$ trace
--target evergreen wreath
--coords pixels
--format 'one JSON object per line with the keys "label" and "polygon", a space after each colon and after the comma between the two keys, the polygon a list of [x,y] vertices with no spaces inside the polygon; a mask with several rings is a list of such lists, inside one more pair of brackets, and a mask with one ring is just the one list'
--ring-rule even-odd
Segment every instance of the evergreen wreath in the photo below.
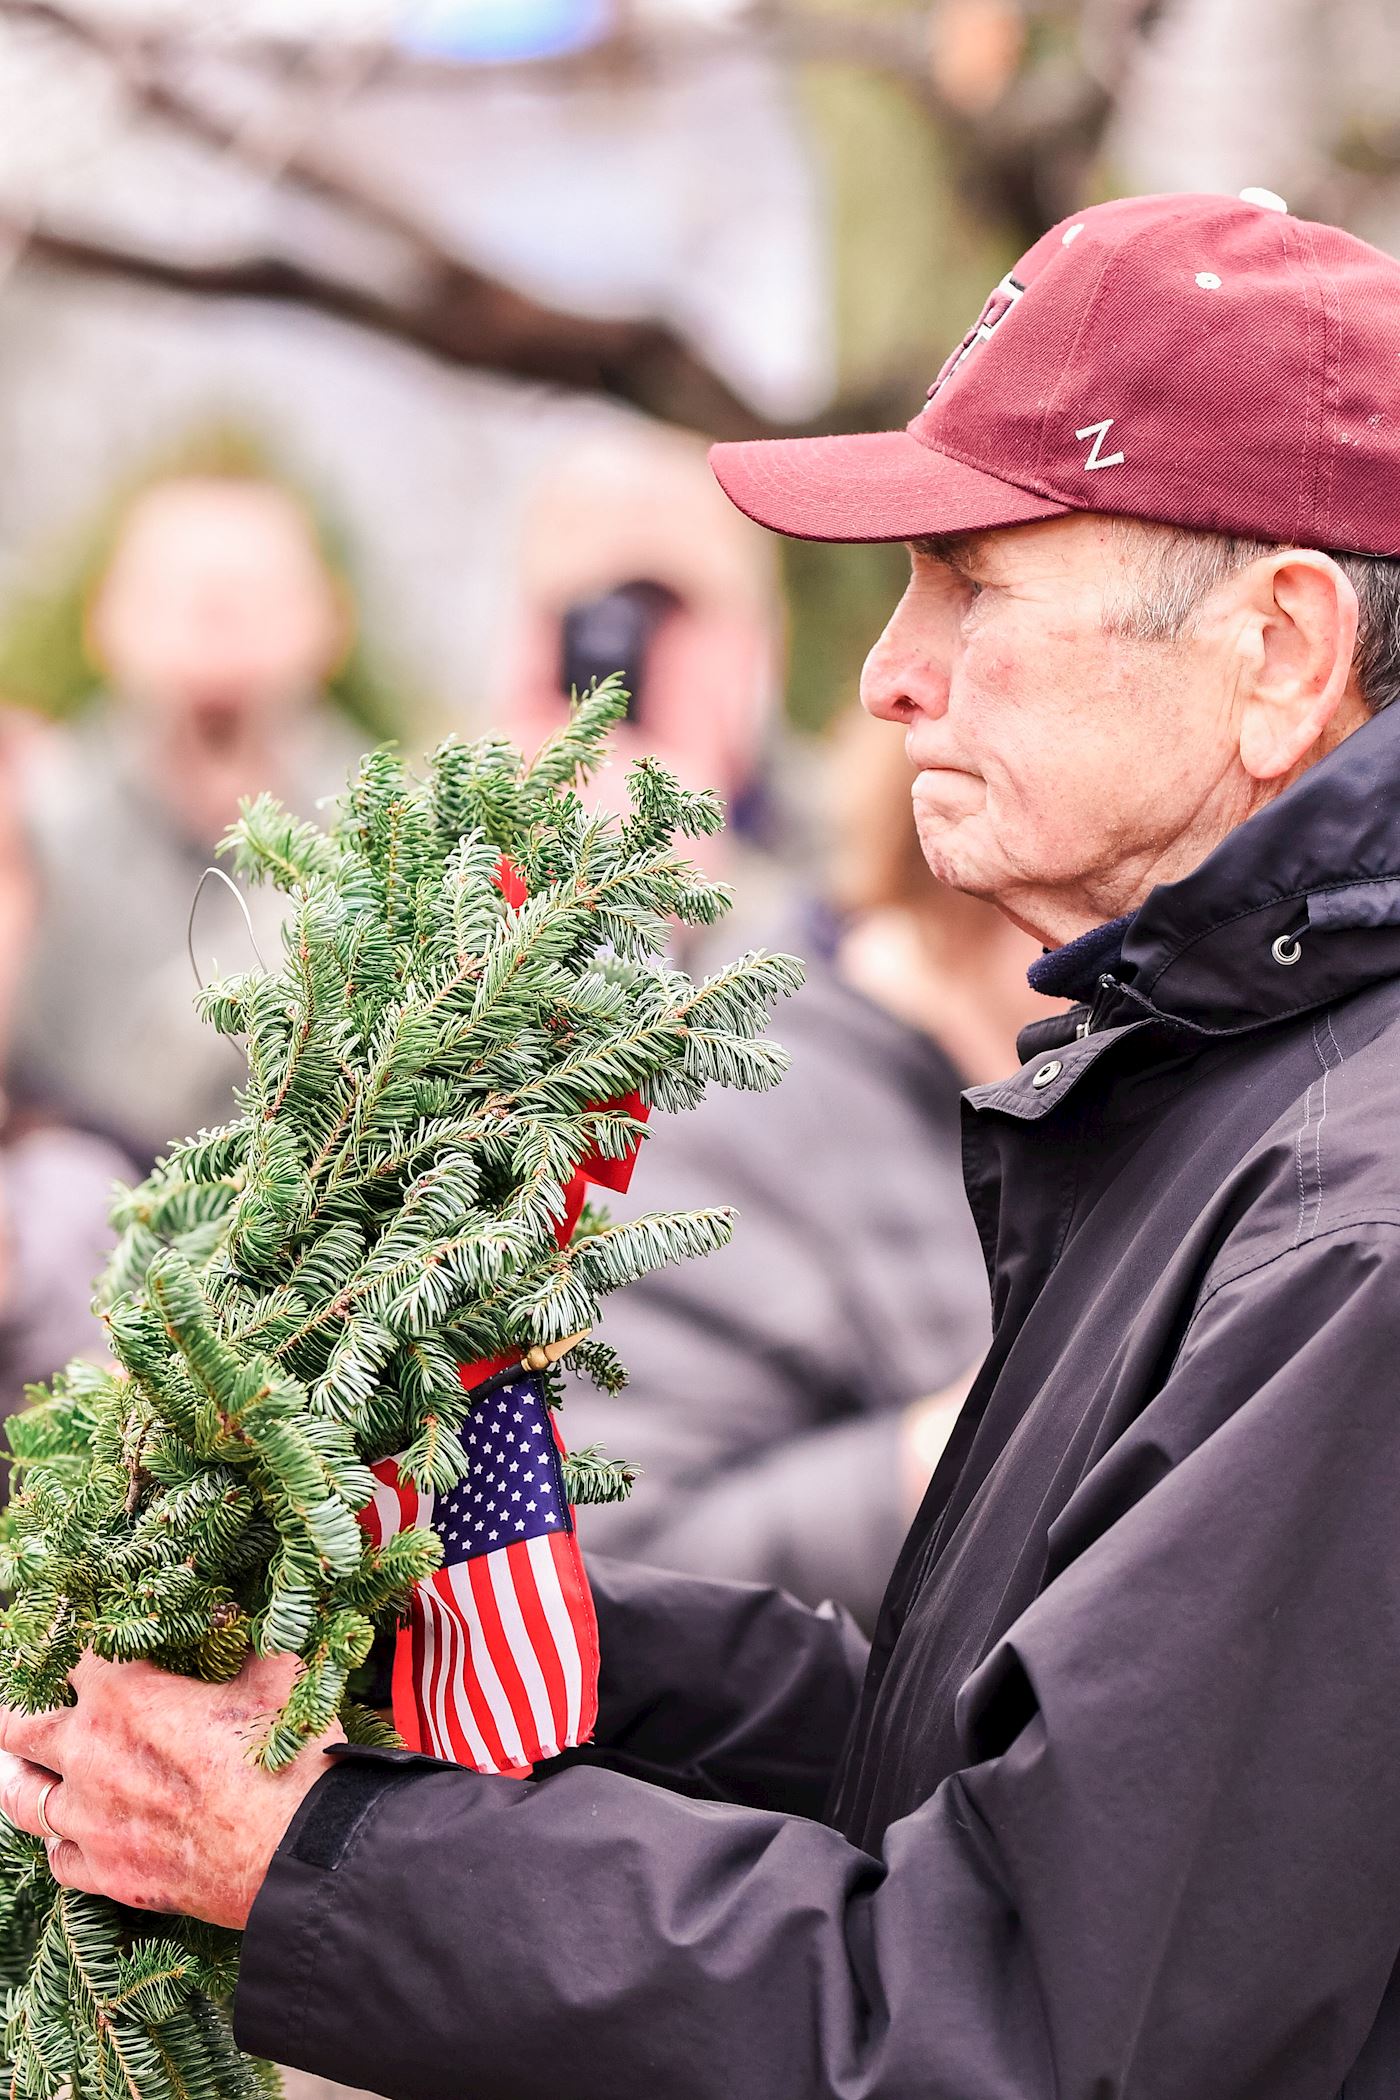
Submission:
{"label": "evergreen wreath", "polygon": [[[253,1653],[296,1652],[302,1669],[254,1756],[277,1768],[338,1717],[351,1740],[397,1740],[352,1694],[376,1632],[399,1623],[412,1585],[438,1562],[436,1538],[411,1529],[374,1548],[356,1517],[375,1488],[368,1466],[394,1453],[419,1485],[448,1490],[464,1467],[462,1363],[561,1342],[594,1322],[601,1296],[658,1265],[714,1250],[730,1237],[731,1211],[655,1214],[616,1224],[590,1206],[562,1248],[556,1230],[571,1173],[588,1154],[622,1158],[642,1128],[619,1096],[674,1111],[697,1104],[708,1083],[766,1089],[782,1075],[785,1054],[761,1035],[772,1002],[802,981],[792,957],[752,953],[697,985],[665,960],[670,923],[712,924],[730,900],[677,850],[676,838],[715,832],[723,809],[646,758],[630,768],[628,815],[590,814],[574,789],[600,763],[627,696],[612,679],[576,704],[568,724],[530,763],[500,739],[443,743],[418,779],[389,749],[368,755],[326,829],[295,820],[268,796],[248,803],[225,844],[245,879],[271,881],[290,898],[282,964],[207,986],[201,1013],[247,1051],[237,1119],[175,1146],[113,1212],[121,1237],[98,1294],[116,1365],[71,1364],[8,1425],[17,1485],[0,1548],[0,1701],[33,1712],[72,1702],[67,1675],[84,1649],[224,1681]],[[41,1842],[0,1825],[0,1978],[11,2099],[238,2100],[275,2086],[275,2073],[240,2056],[228,2026],[239,1937],[180,1917],[159,1919],[54,1884]],[[629,1469],[588,1450],[567,1462],[571,1500],[610,1500],[627,1492]],[[626,1381],[613,1352],[585,1338],[569,1362],[609,1391]],[[563,1388],[558,1367],[544,1374],[552,1405]]]}

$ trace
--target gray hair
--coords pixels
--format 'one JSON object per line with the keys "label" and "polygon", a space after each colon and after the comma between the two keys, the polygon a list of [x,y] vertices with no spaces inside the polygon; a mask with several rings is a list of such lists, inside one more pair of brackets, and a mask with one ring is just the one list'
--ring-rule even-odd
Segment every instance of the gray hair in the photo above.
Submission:
{"label": "gray hair", "polygon": [[[1276,551],[1277,543],[1122,519],[1114,520],[1114,535],[1132,563],[1132,578],[1109,603],[1105,616],[1106,631],[1144,641],[1177,641],[1189,632],[1204,601],[1224,582],[1257,559]],[[1322,549],[1329,554],[1354,587],[1360,609],[1353,665],[1359,690],[1370,713],[1377,713],[1400,697],[1400,560]]]}

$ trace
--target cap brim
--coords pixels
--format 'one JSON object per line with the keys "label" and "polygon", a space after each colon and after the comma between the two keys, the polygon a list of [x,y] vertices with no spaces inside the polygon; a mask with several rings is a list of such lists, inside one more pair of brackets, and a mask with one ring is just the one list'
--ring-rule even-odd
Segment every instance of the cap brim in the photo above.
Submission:
{"label": "cap brim", "polygon": [[920,442],[906,431],[722,443],[710,449],[710,465],[725,492],[741,511],[763,526],[794,538],[835,542],[880,542],[985,530],[1066,514],[1070,507],[1016,487]]}

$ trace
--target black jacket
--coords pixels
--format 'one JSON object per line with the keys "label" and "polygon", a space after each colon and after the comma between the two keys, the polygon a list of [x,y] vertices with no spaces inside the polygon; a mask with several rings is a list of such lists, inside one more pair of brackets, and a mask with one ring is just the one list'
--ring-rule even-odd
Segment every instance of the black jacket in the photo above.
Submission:
{"label": "black jacket", "polygon": [[525,1786],[410,1760],[352,1758],[310,1793],[254,1907],[237,2010],[245,2047],[418,2100],[1110,2100],[1393,2100],[1400,2087],[1400,1093],[1400,708],[1375,720],[1139,914],[1093,1010],[1042,1029],[1020,1073],[966,1097],[966,1173],[993,1277],[993,1348],[892,1578],[854,1725],[847,1727],[855,1658],[845,1625],[761,1590],[600,1568],[606,1682],[598,1749]]}

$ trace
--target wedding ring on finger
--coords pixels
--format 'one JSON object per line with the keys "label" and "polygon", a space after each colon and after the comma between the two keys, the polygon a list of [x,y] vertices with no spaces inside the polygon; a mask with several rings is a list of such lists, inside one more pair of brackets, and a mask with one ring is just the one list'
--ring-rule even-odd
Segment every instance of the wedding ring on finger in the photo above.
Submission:
{"label": "wedding ring on finger", "polygon": [[36,1815],[45,1843],[62,1842],[62,1834],[55,1829],[50,1820],[47,1811],[49,1798],[60,1783],[59,1779],[55,1778],[47,1782],[40,1791],[37,1802]]}

